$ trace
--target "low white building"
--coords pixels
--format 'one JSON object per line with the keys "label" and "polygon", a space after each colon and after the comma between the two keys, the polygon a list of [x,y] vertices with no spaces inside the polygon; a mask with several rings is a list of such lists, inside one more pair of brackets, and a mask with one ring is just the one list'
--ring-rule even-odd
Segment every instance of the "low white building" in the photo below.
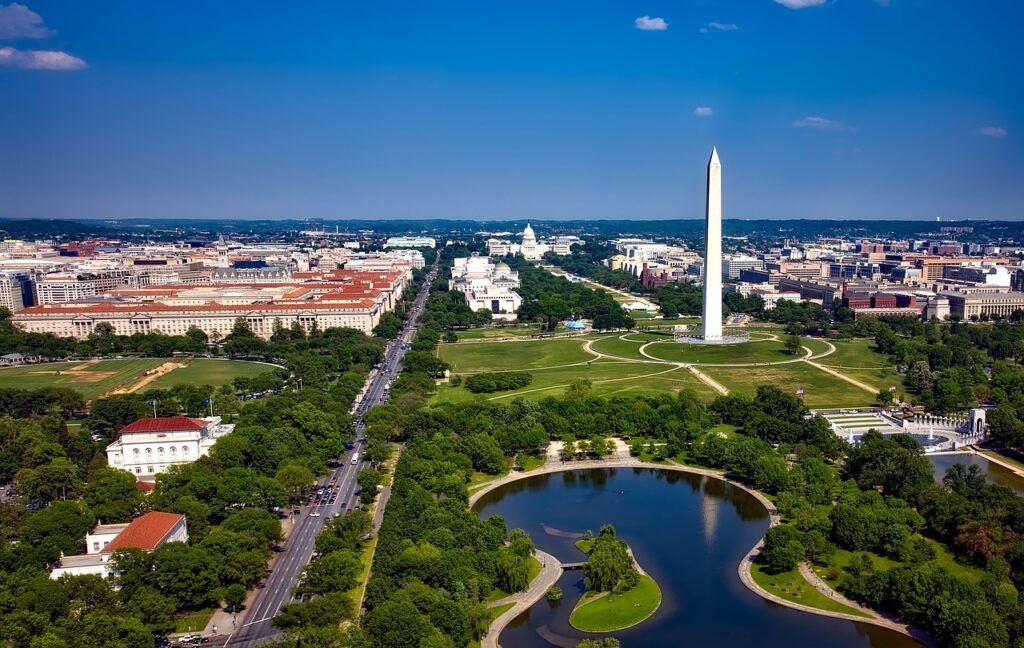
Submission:
{"label": "low white building", "polygon": [[122,428],[119,438],[106,447],[108,466],[129,471],[139,477],[149,477],[167,470],[170,466],[191,463],[202,456],[206,456],[217,439],[233,431],[235,425],[222,423],[220,417],[215,416],[198,419],[180,416],[142,419]]}
{"label": "low white building", "polygon": [[110,559],[114,552],[124,549],[139,549],[145,551],[152,551],[168,542],[188,542],[188,536],[186,516],[179,514],[153,511],[134,519],[131,523],[115,524],[99,524],[85,537],[87,554],[67,556],[62,554],[50,573],[50,579],[57,579],[65,575],[78,576],[92,574],[108,578],[113,572]]}
{"label": "low white building", "polygon": [[426,248],[424,247],[435,248],[436,243],[434,238],[427,237],[398,236],[400,237],[392,237],[388,238],[384,246],[386,248]]}

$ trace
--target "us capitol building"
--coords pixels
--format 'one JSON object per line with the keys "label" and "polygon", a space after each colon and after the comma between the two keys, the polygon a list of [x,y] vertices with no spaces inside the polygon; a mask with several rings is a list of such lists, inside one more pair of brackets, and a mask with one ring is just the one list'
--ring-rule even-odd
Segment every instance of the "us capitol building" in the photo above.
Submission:
{"label": "us capitol building", "polygon": [[509,255],[519,255],[528,260],[541,260],[544,255],[549,252],[562,256],[571,254],[571,245],[581,242],[577,236],[561,236],[539,242],[531,225],[528,223],[521,235],[521,244],[515,244],[508,240],[493,238],[487,240],[489,256],[498,257]]}

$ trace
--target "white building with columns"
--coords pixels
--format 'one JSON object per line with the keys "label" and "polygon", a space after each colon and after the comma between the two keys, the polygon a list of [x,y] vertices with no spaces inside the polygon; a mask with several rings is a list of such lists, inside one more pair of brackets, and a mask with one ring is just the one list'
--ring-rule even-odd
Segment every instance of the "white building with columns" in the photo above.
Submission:
{"label": "white building with columns", "polygon": [[106,451],[109,467],[126,470],[140,478],[151,478],[175,465],[192,463],[202,456],[206,456],[217,439],[232,432],[234,424],[222,424],[221,417],[213,416],[200,419],[180,416],[141,419],[121,429],[119,438],[107,446]]}
{"label": "white building with columns", "polygon": [[489,256],[521,255],[528,260],[540,260],[548,252],[563,256],[571,254],[572,245],[581,242],[577,236],[565,236],[557,237],[542,242],[538,240],[532,226],[528,223],[521,236],[521,243],[517,244],[501,239],[491,239],[487,240]]}

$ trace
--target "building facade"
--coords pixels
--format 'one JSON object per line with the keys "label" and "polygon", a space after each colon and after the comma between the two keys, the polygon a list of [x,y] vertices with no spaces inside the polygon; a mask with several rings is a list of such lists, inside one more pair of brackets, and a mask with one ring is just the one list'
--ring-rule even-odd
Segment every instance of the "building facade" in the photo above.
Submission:
{"label": "building facade", "polygon": [[235,425],[223,424],[220,417],[213,416],[202,419],[178,416],[174,417],[148,418],[137,421],[121,429],[119,438],[105,448],[109,467],[125,470],[141,478],[149,478],[175,465],[192,463],[202,456],[206,456],[217,439],[233,431]]}
{"label": "building facade", "polygon": [[51,579],[58,579],[64,576],[98,575],[105,578],[114,574],[113,565],[110,560],[115,551],[126,549],[135,549],[150,552],[169,542],[188,542],[187,519],[181,514],[154,511],[145,514],[126,524],[99,524],[85,536],[86,554],[68,556],[62,555],[49,574]]}

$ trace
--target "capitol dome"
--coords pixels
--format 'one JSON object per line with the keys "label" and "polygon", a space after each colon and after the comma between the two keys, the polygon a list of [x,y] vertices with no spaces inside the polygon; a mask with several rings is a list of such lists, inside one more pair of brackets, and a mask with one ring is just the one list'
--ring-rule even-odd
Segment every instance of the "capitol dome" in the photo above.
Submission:
{"label": "capitol dome", "polygon": [[532,226],[528,223],[526,227],[523,232],[522,236],[523,240],[537,240]]}

